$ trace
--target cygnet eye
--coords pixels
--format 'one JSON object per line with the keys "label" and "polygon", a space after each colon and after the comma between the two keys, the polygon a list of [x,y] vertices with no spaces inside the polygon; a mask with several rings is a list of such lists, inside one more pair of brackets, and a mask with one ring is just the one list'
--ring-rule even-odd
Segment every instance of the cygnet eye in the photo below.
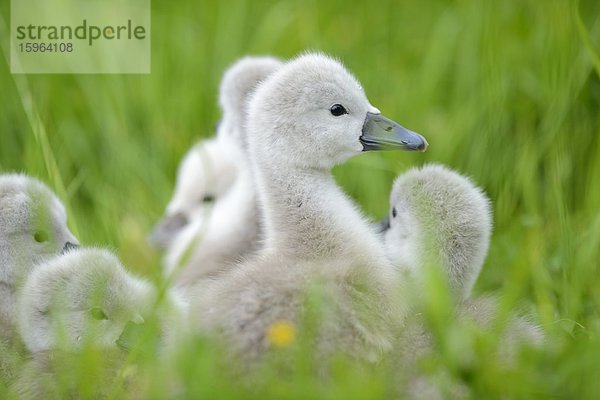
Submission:
{"label": "cygnet eye", "polygon": [[394,219],[397,215],[397,211],[395,207],[393,207],[392,212],[392,216]]}
{"label": "cygnet eye", "polygon": [[89,310],[89,311],[92,318],[96,320],[108,320],[108,316],[106,314],[101,308],[97,307],[94,307]]}
{"label": "cygnet eye", "polygon": [[331,106],[330,111],[333,116],[340,116],[348,113],[346,109],[343,105],[339,104],[333,104],[335,105]]}
{"label": "cygnet eye", "polygon": [[48,232],[44,230],[37,230],[33,235],[34,240],[39,243],[44,243],[50,240],[48,239],[50,238]]}
{"label": "cygnet eye", "polygon": [[210,203],[214,202],[215,198],[213,195],[206,195],[202,198],[202,202],[205,203]]}

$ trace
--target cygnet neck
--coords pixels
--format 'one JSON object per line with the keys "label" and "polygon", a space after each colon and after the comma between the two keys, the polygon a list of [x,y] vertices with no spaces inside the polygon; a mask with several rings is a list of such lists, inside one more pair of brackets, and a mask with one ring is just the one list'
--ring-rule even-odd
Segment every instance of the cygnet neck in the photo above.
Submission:
{"label": "cygnet neck", "polygon": [[345,257],[358,262],[364,260],[365,264],[385,263],[385,257],[375,234],[354,204],[337,185],[330,171],[325,169],[291,168],[280,156],[276,159],[270,158],[265,150],[256,154],[251,154],[255,176],[259,190],[259,199],[263,212],[263,221],[265,228],[265,251],[305,260],[324,261]]}

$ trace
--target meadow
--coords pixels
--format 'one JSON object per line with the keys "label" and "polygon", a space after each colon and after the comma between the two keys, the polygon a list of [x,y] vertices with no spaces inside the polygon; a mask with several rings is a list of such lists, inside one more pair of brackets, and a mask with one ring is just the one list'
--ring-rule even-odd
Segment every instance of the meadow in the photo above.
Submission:
{"label": "meadow", "polygon": [[[486,191],[493,203],[494,229],[489,253],[474,293],[493,293],[501,298],[503,310],[521,309],[535,316],[547,336],[543,349],[524,349],[508,369],[494,356],[496,342],[484,333],[472,331],[449,318],[448,305],[431,289],[430,318],[438,353],[422,364],[423,371],[449,370],[449,379],[469,384],[473,398],[563,398],[594,399],[600,396],[600,181],[600,2],[556,0],[457,1],[283,1],[152,1],[152,72],[148,75],[11,75],[7,55],[8,0],[1,3],[0,109],[0,172],[23,171],[47,182],[68,206],[70,226],[83,244],[112,247],[130,270],[160,282],[160,255],[145,240],[171,196],[179,159],[194,142],[212,135],[220,113],[217,103],[218,83],[226,66],[245,54],[268,54],[287,59],[306,50],[318,50],[337,56],[361,81],[372,103],[389,117],[424,135],[431,145],[425,154],[389,152],[362,155],[335,169],[336,181],[376,220],[388,211],[388,194],[394,178],[408,168],[436,161],[469,176]],[[386,399],[398,373],[389,362],[364,371],[341,359],[328,380],[320,380],[304,365],[302,351],[291,355],[298,368],[290,372],[276,359],[246,385],[221,367],[219,347],[202,340],[189,344],[173,372],[181,379],[185,398]],[[161,366],[145,358],[138,372],[148,398],[163,398],[169,392]],[[85,397],[92,397],[94,383],[70,369]],[[84,354],[76,362],[84,369],[100,363],[94,354]],[[0,382],[0,398],[12,398],[5,385]],[[115,383],[114,399],[126,396]]]}

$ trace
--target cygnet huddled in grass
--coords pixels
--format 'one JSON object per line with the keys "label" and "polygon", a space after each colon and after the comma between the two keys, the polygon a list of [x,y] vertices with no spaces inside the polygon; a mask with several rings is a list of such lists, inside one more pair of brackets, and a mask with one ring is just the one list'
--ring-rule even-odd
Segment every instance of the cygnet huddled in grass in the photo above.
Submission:
{"label": "cygnet huddled in grass", "polygon": [[52,191],[38,180],[22,174],[0,174],[0,339],[10,342],[14,339],[16,328],[16,310],[17,291],[36,265],[53,257],[75,246],[79,243],[67,226],[67,218],[64,206]]}
{"label": "cygnet huddled in grass", "polygon": [[[428,165],[421,168],[414,168],[400,175],[394,183],[390,197],[391,204],[388,219],[388,228],[383,235],[386,252],[395,266],[408,272],[412,280],[416,283],[418,292],[423,290],[424,279],[431,278],[431,273],[441,272],[456,299],[461,300],[468,297],[481,269],[488,250],[492,225],[490,203],[486,195],[467,178],[440,165]],[[425,271],[434,267],[437,271]]]}
{"label": "cygnet huddled in grass", "polygon": [[259,358],[269,347],[277,345],[269,333],[281,325],[291,327],[301,335],[308,290],[322,294],[315,354],[328,354],[339,351],[360,359],[374,361],[393,346],[395,325],[404,314],[404,304],[396,300],[399,281],[396,270],[387,259],[382,244],[373,227],[336,183],[330,171],[333,167],[365,151],[387,149],[424,151],[428,144],[423,137],[382,116],[379,110],[370,104],[360,84],[338,61],[322,54],[305,54],[287,63],[259,86],[250,102],[248,124],[249,151],[264,223],[264,247],[255,259],[242,263],[196,294],[196,317],[201,327],[218,333],[235,355],[252,360]]}
{"label": "cygnet huddled in grass", "polygon": [[249,96],[260,83],[282,65],[281,61],[271,57],[245,57],[232,65],[225,73],[220,88],[220,103],[223,113],[216,138],[200,143],[190,150],[181,163],[177,178],[175,193],[167,208],[166,214],[153,233],[154,242],[161,243],[166,247],[165,270],[167,275],[174,274],[176,284],[188,286],[206,277],[214,277],[254,251],[260,242],[259,216],[257,210],[254,185],[251,174],[247,152],[245,123]]}
{"label": "cygnet huddled in grass", "polygon": [[60,382],[57,378],[72,363],[80,360],[81,352],[102,352],[101,363],[90,369],[94,380],[99,379],[106,383],[94,386],[103,393],[110,393],[110,386],[121,369],[129,350],[141,346],[164,361],[172,354],[179,340],[186,334],[187,314],[187,304],[174,292],[165,292],[160,299],[160,293],[152,284],[127,272],[116,256],[108,250],[92,248],[78,248],[40,264],[31,274],[19,294],[18,311],[19,333],[26,348],[30,353],[12,387],[20,398],[45,398],[58,389],[69,392],[78,391],[73,382]]}
{"label": "cygnet huddled in grass", "polygon": [[[498,316],[499,305],[493,296],[470,298],[473,286],[482,268],[489,246],[492,224],[489,198],[467,178],[441,165],[427,165],[420,168],[414,168],[400,175],[394,183],[391,195],[391,207],[387,229],[384,233],[384,242],[387,254],[396,267],[408,272],[412,287],[420,294],[428,291],[426,280],[435,279],[436,273],[440,272],[457,306],[456,313],[462,318],[468,318],[484,327],[489,327]],[[508,342],[516,344],[521,338],[524,343],[539,343],[542,337],[540,328],[524,316],[514,314],[507,317],[509,326],[504,336]],[[433,288],[441,288],[434,283]]]}
{"label": "cygnet huddled in grass", "polygon": [[[116,256],[110,251],[92,248],[80,248],[68,252],[39,265],[30,275],[19,294],[18,311],[19,333],[28,350],[33,353],[58,349],[68,351],[77,351],[86,346],[104,347],[109,348],[116,347],[128,323],[143,324],[146,318],[156,312],[157,290],[152,284],[127,272]],[[186,304],[173,293],[169,293],[166,300],[170,305],[168,312],[163,314],[171,326],[164,332],[168,335],[170,329],[176,330],[178,326],[170,322],[184,320]]]}
{"label": "cygnet huddled in grass", "polygon": [[[502,313],[498,299],[492,296],[471,297],[471,291],[487,254],[492,226],[490,202],[487,196],[467,178],[440,165],[427,165],[420,168],[414,168],[400,175],[394,183],[390,198],[391,206],[386,229],[383,235],[386,252],[396,267],[407,273],[411,291],[427,303],[427,298],[438,296],[434,291],[448,290],[450,295],[448,307],[452,308],[451,318],[474,324],[480,329],[489,333],[491,329],[502,329],[496,334],[499,342],[498,355],[509,364],[519,346],[538,346],[543,340],[542,330],[528,317],[515,312]],[[431,357],[435,350],[435,341],[420,313],[407,319],[407,324],[400,332],[398,344],[399,370],[405,371],[404,378],[408,378],[404,394],[411,398],[444,398],[443,391],[436,383],[436,377],[428,376],[419,370],[418,362],[424,357]],[[444,389],[454,398],[468,398],[469,388],[461,383]]]}

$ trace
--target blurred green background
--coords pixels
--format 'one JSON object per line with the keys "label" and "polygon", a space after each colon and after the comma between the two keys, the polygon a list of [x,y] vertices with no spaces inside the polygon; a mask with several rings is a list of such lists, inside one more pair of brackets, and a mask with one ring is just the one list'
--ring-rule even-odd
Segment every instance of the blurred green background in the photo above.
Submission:
{"label": "blurred green background", "polygon": [[[596,379],[600,362],[600,138],[600,2],[556,0],[452,1],[210,1],[152,1],[152,73],[148,75],[11,75],[7,58],[7,34],[3,31],[0,70],[0,172],[23,171],[47,181],[68,204],[71,225],[83,243],[113,247],[130,269],[149,276],[158,275],[161,255],[150,248],[145,239],[171,195],[178,161],[187,149],[200,138],[211,136],[220,113],[216,95],[223,70],[239,57],[248,54],[271,54],[286,59],[306,50],[320,50],[340,58],[361,81],[372,103],[389,117],[426,136],[431,146],[425,154],[394,153],[362,155],[335,170],[338,181],[374,219],[387,213],[387,197],[394,177],[408,168],[428,162],[440,162],[473,178],[492,198],[495,226],[489,255],[476,288],[476,293],[491,291],[501,294],[509,305],[524,304],[538,315],[554,346],[533,358],[521,373],[534,376],[532,389],[543,397],[551,393],[559,398],[599,398],[600,380]],[[5,23],[9,23],[9,1],[2,1],[0,8]]]}

